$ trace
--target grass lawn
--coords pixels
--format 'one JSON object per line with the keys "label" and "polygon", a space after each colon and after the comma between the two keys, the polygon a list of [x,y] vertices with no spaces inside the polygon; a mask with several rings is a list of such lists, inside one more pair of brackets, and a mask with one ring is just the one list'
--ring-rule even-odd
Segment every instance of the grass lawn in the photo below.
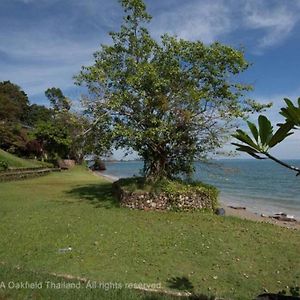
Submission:
{"label": "grass lawn", "polygon": [[[266,289],[272,292],[277,292],[288,286],[299,286],[300,276],[300,232],[267,224],[262,224],[230,217],[220,217],[204,213],[154,212],[134,211],[119,207],[110,193],[111,183],[95,176],[81,167],[77,167],[71,171],[51,174],[47,176],[23,181],[0,183],[0,216],[1,220],[0,241],[0,260],[6,264],[0,266],[0,282],[25,279],[32,282],[51,278],[48,274],[53,272],[88,278],[100,282],[105,282],[161,284],[164,289],[184,287],[206,295],[215,295],[229,299],[252,299]],[[96,299],[152,299],[156,299],[137,294],[129,290],[110,291],[102,297],[104,290],[95,290],[88,293],[91,300],[94,294]],[[36,293],[37,299],[43,291],[9,290],[0,288],[0,299],[24,297],[25,293]],[[72,297],[74,291],[49,291],[41,299],[61,294],[64,300]],[[87,299],[85,289],[77,293],[76,299]],[[73,251],[60,253],[59,249],[71,246]],[[21,271],[16,271],[15,266],[19,266]]]}
{"label": "grass lawn", "polygon": [[43,162],[31,159],[23,159],[16,156],[0,149],[0,161],[4,161],[7,162],[9,167],[12,168],[27,168],[44,167],[48,167],[52,164],[43,163]]}

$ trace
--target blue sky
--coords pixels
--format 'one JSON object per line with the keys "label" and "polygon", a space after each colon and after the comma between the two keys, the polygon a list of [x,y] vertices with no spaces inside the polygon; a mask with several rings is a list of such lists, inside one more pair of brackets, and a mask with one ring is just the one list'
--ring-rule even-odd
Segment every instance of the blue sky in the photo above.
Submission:
{"label": "blue sky", "polygon": [[[275,107],[266,113],[275,121],[279,121],[276,112],[281,106],[283,97],[288,97],[294,100],[300,96],[300,0],[159,0],[146,0],[147,7],[153,17],[150,29],[153,35],[158,38],[161,34],[167,32],[191,40],[201,40],[207,44],[217,40],[235,47],[244,46],[248,60],[253,64],[241,78],[244,82],[253,84],[255,89],[249,96],[263,102],[273,101]],[[81,66],[92,63],[92,53],[99,48],[100,44],[111,42],[106,32],[119,29],[122,13],[117,0],[0,0],[0,81],[9,80],[19,85],[29,96],[32,103],[47,104],[44,94],[45,89],[53,86],[61,88],[65,94],[74,99],[79,99],[81,90],[74,86],[72,76],[79,72]],[[273,152],[280,157],[299,158],[300,148],[300,134],[296,133]]]}

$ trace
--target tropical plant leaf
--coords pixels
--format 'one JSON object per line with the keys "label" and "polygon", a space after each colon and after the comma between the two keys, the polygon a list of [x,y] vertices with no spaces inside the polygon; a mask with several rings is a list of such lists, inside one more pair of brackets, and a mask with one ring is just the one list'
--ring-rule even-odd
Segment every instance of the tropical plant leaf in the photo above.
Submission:
{"label": "tropical plant leaf", "polygon": [[232,136],[248,145],[259,151],[259,146],[256,144],[254,142],[243,130],[238,129],[237,131],[236,129],[236,134],[233,134]]}
{"label": "tropical plant leaf", "polygon": [[281,111],[281,115],[282,115],[290,122],[294,123],[294,124],[299,126],[300,124],[300,108],[295,107],[291,108],[292,107],[288,107],[286,108],[282,108]]}
{"label": "tropical plant leaf", "polygon": [[258,143],[258,139],[259,135],[258,130],[255,124],[251,123],[252,122],[247,121],[248,126],[253,136],[257,143]]}
{"label": "tropical plant leaf", "polygon": [[288,132],[294,127],[292,123],[286,122],[288,123],[281,124],[279,128],[272,137],[269,143],[269,146],[270,148],[273,147],[279,143],[287,137],[292,134],[294,133],[292,132]]}
{"label": "tropical plant leaf", "polygon": [[266,146],[271,138],[272,137],[273,129],[273,128],[270,121],[269,122],[268,118],[262,115],[260,115],[258,119],[259,127],[259,132],[261,144]]}
{"label": "tropical plant leaf", "polygon": [[[240,149],[244,149],[242,150],[249,153],[251,152],[254,153],[260,153],[259,151],[251,147],[244,145],[236,143],[231,143],[231,144],[236,146]],[[241,151],[243,151],[241,150],[239,150]]]}
{"label": "tropical plant leaf", "polygon": [[251,156],[257,159],[266,159],[262,157],[261,157],[256,154],[252,152],[248,152],[246,149],[242,148],[238,148],[235,150],[245,152]]}
{"label": "tropical plant leaf", "polygon": [[284,98],[284,100],[286,103],[288,107],[294,108],[295,107],[293,103],[290,99],[286,98]]}

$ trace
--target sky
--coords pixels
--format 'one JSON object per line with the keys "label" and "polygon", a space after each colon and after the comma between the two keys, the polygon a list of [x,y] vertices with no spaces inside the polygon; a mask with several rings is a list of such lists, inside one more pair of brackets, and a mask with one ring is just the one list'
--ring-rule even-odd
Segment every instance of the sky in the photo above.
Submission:
{"label": "sky", "polygon": [[[242,82],[254,85],[254,90],[248,96],[260,102],[273,102],[273,108],[265,113],[276,124],[280,119],[277,112],[283,104],[283,98],[287,97],[294,101],[300,96],[300,0],[145,0],[149,12],[153,18],[149,28],[153,36],[159,40],[160,35],[166,32],[188,40],[200,40],[207,44],[218,41],[237,48],[244,47],[247,60],[253,65],[239,78]],[[99,49],[101,44],[107,44],[111,42],[108,31],[118,31],[122,18],[122,11],[117,0],[0,0],[0,81],[8,80],[19,85],[28,95],[31,103],[48,104],[43,92],[50,87],[59,87],[70,99],[79,100],[82,90],[74,85],[72,77],[80,71],[81,66],[93,64],[93,52]],[[274,150],[273,154],[283,158],[300,158],[300,133],[296,132]]]}

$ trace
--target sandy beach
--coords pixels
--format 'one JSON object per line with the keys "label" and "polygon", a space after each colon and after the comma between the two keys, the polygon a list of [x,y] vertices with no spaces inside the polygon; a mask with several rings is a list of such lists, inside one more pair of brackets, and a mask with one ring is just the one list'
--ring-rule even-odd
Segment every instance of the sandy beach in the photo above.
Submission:
{"label": "sandy beach", "polygon": [[275,219],[268,216],[262,216],[258,213],[254,213],[250,211],[246,208],[247,209],[236,209],[229,207],[226,203],[220,202],[221,206],[225,209],[225,212],[227,216],[232,216],[241,218],[258,222],[263,222],[272,224],[276,225],[293,229],[300,229],[300,224],[299,220],[293,222],[289,221],[280,221]]}
{"label": "sandy beach", "polygon": [[[300,228],[300,222],[299,220],[293,221],[281,221],[274,219],[276,218],[271,218],[268,216],[263,216],[259,213],[255,213],[247,209],[235,209],[231,207],[228,206],[228,204],[221,200],[220,203],[220,207],[224,208],[225,212],[225,216],[231,216],[249,220],[257,222],[263,222],[280,226],[292,229],[299,230]],[[99,176],[108,180],[112,182],[116,181],[120,178],[110,175],[106,174],[102,174],[104,173],[97,171],[92,172],[97,176]]]}

